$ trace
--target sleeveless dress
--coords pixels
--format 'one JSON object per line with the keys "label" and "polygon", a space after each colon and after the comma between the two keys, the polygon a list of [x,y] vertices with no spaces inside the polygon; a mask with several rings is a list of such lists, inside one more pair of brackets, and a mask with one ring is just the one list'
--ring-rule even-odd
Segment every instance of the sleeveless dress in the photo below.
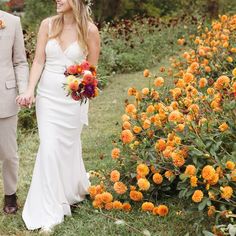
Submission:
{"label": "sleeveless dress", "polygon": [[80,137],[83,125],[88,123],[88,103],[80,105],[80,101],[74,101],[71,97],[67,97],[66,93],[62,87],[65,80],[64,72],[67,67],[73,64],[82,62],[87,57],[77,42],[73,43],[63,52],[56,39],[50,39],[47,43],[45,51],[46,53],[46,63],[37,89],[36,106],[36,110],[39,134],[40,144],[36,160],[31,184],[23,211],[22,216],[27,228],[31,230],[42,228],[49,229],[63,221],[65,215],[71,215],[70,205],[80,202],[84,199],[90,184],[84,165],[82,158],[81,137]]}

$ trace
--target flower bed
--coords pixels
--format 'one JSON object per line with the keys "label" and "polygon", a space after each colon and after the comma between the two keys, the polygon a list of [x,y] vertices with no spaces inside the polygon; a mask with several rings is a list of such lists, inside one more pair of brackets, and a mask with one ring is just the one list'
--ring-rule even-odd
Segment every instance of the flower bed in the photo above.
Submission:
{"label": "flower bed", "polygon": [[[169,208],[162,204],[164,197],[170,196],[181,199],[186,199],[194,203],[200,211],[206,209],[209,217],[217,216],[217,220],[227,218],[233,221],[235,217],[236,199],[235,189],[236,185],[236,96],[236,16],[228,17],[224,15],[209,28],[199,27],[199,36],[190,37],[194,42],[192,48],[186,51],[178,58],[171,59],[171,66],[168,70],[164,67],[160,69],[162,75],[153,75],[148,70],[144,70],[144,76],[147,81],[148,86],[139,91],[134,88],[128,89],[128,95],[132,97],[125,105],[125,113],[122,117],[123,124],[120,138],[115,145],[111,155],[115,162],[113,170],[109,174],[93,173],[103,181],[97,185],[91,186],[89,190],[95,208],[115,209],[129,211],[136,205],[144,211],[151,212],[155,215],[164,216],[168,214]],[[162,89],[166,82],[165,75],[174,78],[172,88],[168,91]],[[184,47],[186,38],[182,38],[178,40],[179,47]],[[225,230],[218,227],[214,227],[215,232]]]}

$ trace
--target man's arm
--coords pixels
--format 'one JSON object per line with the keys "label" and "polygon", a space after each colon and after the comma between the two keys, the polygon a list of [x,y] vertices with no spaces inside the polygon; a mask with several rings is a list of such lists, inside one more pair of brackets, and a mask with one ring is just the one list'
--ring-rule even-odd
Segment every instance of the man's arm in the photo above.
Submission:
{"label": "man's arm", "polygon": [[29,73],[29,69],[26,57],[26,55],[24,43],[24,39],[21,25],[20,18],[17,18],[16,27],[15,37],[14,41],[13,50],[13,63],[15,74],[16,79],[19,93],[20,94],[26,91],[28,81]]}

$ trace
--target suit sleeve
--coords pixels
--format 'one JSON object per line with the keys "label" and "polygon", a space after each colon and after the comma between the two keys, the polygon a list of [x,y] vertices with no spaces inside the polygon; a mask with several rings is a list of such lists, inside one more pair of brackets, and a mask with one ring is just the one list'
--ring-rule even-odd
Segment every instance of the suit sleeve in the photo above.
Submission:
{"label": "suit sleeve", "polygon": [[15,37],[14,41],[13,50],[13,63],[18,90],[20,94],[24,92],[25,92],[28,83],[29,71],[28,63],[26,57],[25,47],[24,43],[24,39],[21,25],[20,18],[17,18],[16,27]]}

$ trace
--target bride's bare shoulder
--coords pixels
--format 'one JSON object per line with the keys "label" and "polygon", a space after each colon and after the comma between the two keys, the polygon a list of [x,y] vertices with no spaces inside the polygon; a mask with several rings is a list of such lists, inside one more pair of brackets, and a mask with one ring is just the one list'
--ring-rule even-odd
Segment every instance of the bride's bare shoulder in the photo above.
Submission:
{"label": "bride's bare shoulder", "polygon": [[95,23],[89,22],[88,27],[88,31],[90,35],[91,33],[94,34],[94,33],[97,34],[99,30],[98,31],[98,27],[94,24]]}

